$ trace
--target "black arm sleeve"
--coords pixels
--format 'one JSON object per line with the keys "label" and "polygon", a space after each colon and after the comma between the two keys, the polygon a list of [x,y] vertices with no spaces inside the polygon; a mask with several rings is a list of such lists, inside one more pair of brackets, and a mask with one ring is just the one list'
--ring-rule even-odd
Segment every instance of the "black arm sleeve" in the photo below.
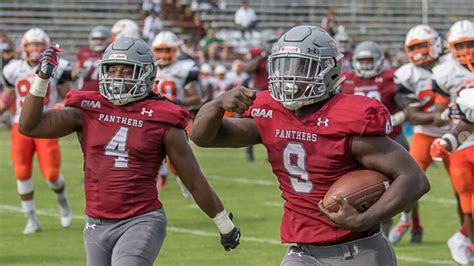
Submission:
{"label": "black arm sleeve", "polygon": [[69,69],[68,69],[64,71],[61,76],[59,80],[58,79],[58,84],[61,85],[67,82],[72,80],[72,71]]}
{"label": "black arm sleeve", "polygon": [[193,70],[191,70],[188,75],[188,76],[185,81],[185,86],[190,83],[193,82],[197,82],[199,77],[199,71]]}
{"label": "black arm sleeve", "polygon": [[432,80],[432,90],[436,93],[448,98],[451,96],[440,88],[440,87],[435,80]]}
{"label": "black arm sleeve", "polygon": [[419,101],[417,97],[416,94],[407,88],[400,84],[396,84],[397,88],[397,91],[395,97],[394,96],[395,101],[400,108],[403,109],[409,105],[416,102],[420,102]]}

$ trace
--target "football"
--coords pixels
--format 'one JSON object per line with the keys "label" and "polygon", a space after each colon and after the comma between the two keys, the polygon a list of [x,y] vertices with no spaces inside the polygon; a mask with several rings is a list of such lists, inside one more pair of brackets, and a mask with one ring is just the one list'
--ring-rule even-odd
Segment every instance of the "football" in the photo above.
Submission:
{"label": "football", "polygon": [[333,196],[339,196],[345,198],[348,202],[350,204],[360,212],[363,212],[375,203],[388,188],[390,183],[390,179],[378,172],[371,170],[358,170],[356,171],[350,172],[340,177],[330,188],[327,192],[323,200],[323,206],[331,212],[337,212],[339,209],[339,205],[333,200]]}

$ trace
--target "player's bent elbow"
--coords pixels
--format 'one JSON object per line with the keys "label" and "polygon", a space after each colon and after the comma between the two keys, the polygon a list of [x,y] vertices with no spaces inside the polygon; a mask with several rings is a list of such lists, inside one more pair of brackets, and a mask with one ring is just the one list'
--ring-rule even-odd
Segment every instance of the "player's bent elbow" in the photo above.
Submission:
{"label": "player's bent elbow", "polygon": [[32,127],[25,124],[20,121],[18,125],[18,131],[22,134],[29,137],[34,137],[33,134],[33,129]]}
{"label": "player's bent elbow", "polygon": [[428,179],[425,174],[421,174],[418,179],[419,179],[418,192],[420,197],[424,195],[425,194],[430,191],[431,187]]}

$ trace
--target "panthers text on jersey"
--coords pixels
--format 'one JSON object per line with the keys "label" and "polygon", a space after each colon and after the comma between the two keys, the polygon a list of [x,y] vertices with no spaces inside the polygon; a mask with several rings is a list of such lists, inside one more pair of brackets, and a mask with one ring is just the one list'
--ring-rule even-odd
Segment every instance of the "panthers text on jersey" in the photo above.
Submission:
{"label": "panthers text on jersey", "polygon": [[188,87],[187,86],[190,82],[198,81],[199,70],[198,67],[194,61],[189,59],[185,59],[181,60],[178,60],[172,64],[163,68],[158,67],[156,79],[157,84],[155,84],[154,91],[167,98],[173,101],[177,101],[179,102],[183,100],[185,96],[185,91]]}
{"label": "panthers text on jersey", "polygon": [[[384,71],[377,76],[370,79],[364,79],[357,76],[355,72],[342,72],[346,79],[341,85],[343,93],[366,96],[375,99],[383,103],[392,115],[400,110],[399,109],[395,101],[396,87],[393,80],[395,69],[390,69]],[[397,137],[402,131],[402,126],[400,125],[393,128],[393,131],[390,135],[390,137]]]}
{"label": "panthers text on jersey", "polygon": [[[446,97],[449,97],[451,102],[455,102],[458,96],[459,91],[465,88],[474,88],[474,73],[469,71],[468,69],[460,64],[454,59],[445,62],[433,68],[433,72],[434,90],[438,93]],[[473,146],[474,146],[474,136],[472,133],[470,139],[463,142],[458,149],[458,150]]]}
{"label": "panthers text on jersey", "polygon": [[189,113],[179,106],[164,99],[148,99],[124,106],[115,106],[95,91],[69,91],[66,100],[66,106],[82,109],[82,128],[80,140],[81,146],[84,156],[84,180],[86,204],[86,215],[97,218],[122,219],[146,213],[161,208],[162,204],[157,198],[156,181],[156,175],[165,156],[164,140],[171,127],[184,129],[189,119]]}
{"label": "panthers text on jersey", "polygon": [[[26,60],[20,59],[9,61],[9,63],[3,68],[3,77],[8,86],[14,88],[16,97],[15,108],[15,114],[13,118],[13,123],[18,123],[21,111],[25,98],[28,94],[35,77],[36,66],[33,67],[28,64]],[[63,59],[60,59],[55,75],[49,81],[47,92],[44,102],[45,110],[55,105],[59,100],[59,96],[57,87],[59,81],[65,70],[70,68],[69,62]]]}
{"label": "panthers text on jersey", "polygon": [[281,240],[285,243],[331,243],[339,241],[351,236],[353,232],[338,228],[320,213],[317,204],[324,196],[332,184],[341,176],[351,171],[363,168],[361,164],[354,159],[351,150],[352,136],[386,135],[392,131],[389,111],[378,101],[365,97],[355,95],[337,94],[330,99],[321,109],[311,114],[301,117],[295,116],[293,112],[287,109],[280,103],[272,99],[269,91],[258,93],[254,104],[244,113],[243,117],[251,117],[255,121],[263,143],[268,153],[268,159],[279,182],[282,197],[285,201],[281,227]]}
{"label": "panthers text on jersey", "polygon": [[[432,73],[428,70],[410,63],[407,63],[396,70],[394,78],[395,84],[400,88],[407,91],[402,93],[411,93],[415,95],[414,98],[418,99],[424,112],[433,112],[435,108],[435,99],[436,95],[432,88]],[[450,131],[451,127],[449,126],[438,127],[430,124],[426,125],[414,125],[414,133],[421,133],[431,137],[440,137]]]}
{"label": "panthers text on jersey", "polygon": [[83,81],[82,90],[92,90],[97,91],[99,88],[99,76],[98,72],[99,70],[99,63],[102,58],[103,53],[97,53],[93,52],[89,47],[79,49],[76,55],[79,64],[79,68],[84,70],[86,74]]}

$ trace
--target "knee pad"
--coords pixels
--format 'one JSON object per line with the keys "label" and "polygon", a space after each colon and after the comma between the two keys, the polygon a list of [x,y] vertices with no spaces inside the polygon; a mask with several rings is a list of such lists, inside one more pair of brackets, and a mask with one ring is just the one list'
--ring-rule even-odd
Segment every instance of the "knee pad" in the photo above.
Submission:
{"label": "knee pad", "polygon": [[17,180],[17,190],[20,195],[26,194],[30,193],[34,191],[33,184],[33,179],[31,178],[27,179],[21,180]]}
{"label": "knee pad", "polygon": [[58,178],[54,181],[47,180],[47,183],[49,187],[53,190],[56,190],[62,188],[64,185],[64,176],[61,174],[60,174],[56,177]]}

